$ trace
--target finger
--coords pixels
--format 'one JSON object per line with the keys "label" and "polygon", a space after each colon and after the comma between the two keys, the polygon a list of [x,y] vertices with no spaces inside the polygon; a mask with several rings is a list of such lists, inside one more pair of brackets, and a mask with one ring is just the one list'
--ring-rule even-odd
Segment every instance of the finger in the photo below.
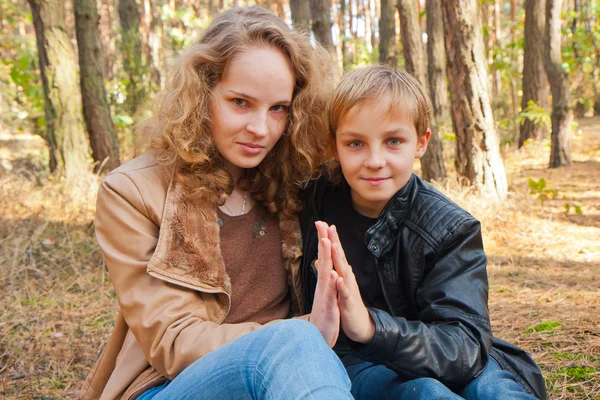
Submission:
{"label": "finger", "polygon": [[341,302],[349,300],[351,296],[351,292],[350,291],[346,285],[343,278],[339,277],[336,281],[336,285],[339,297]]}
{"label": "finger", "polygon": [[344,250],[343,252],[343,247],[337,231],[337,229],[335,225],[331,225],[328,229],[328,236],[332,243],[337,243],[339,246],[341,250],[342,255],[347,265],[348,262],[346,258]]}
{"label": "finger", "polygon": [[331,242],[326,238],[320,240],[320,245],[321,252],[319,255],[319,260],[318,258],[319,266],[318,273],[320,278],[326,279],[328,277],[329,273],[333,268],[333,264],[331,256],[332,256],[331,251]]}
{"label": "finger", "polygon": [[351,268],[348,264],[343,255],[343,251],[341,247],[338,243],[334,243],[330,246],[332,246],[332,253],[333,258],[332,261],[334,266],[336,270],[343,278],[348,279],[351,272]]}
{"label": "finger", "polygon": [[317,229],[319,240],[328,237],[328,224],[322,221],[317,221],[316,220],[315,225]]}

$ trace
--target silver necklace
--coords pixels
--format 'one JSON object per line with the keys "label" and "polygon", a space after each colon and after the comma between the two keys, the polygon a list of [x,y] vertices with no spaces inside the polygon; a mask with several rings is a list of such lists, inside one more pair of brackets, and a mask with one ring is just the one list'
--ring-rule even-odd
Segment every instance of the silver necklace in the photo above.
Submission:
{"label": "silver necklace", "polygon": [[226,201],[223,205],[229,212],[232,216],[240,216],[245,214],[245,208],[247,197],[248,192],[246,191],[244,195],[244,197],[242,205],[240,214],[237,214],[237,215],[227,206]]}

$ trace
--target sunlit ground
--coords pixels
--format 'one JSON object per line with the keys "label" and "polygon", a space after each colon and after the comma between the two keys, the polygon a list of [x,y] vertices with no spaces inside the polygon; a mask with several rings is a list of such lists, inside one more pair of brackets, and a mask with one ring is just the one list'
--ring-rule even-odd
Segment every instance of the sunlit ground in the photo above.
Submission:
{"label": "sunlit ground", "polygon": [[[600,118],[580,121],[580,132],[573,141],[573,166],[551,170],[547,169],[549,150],[547,142],[534,143],[519,151],[503,149],[510,190],[509,197],[501,203],[490,202],[459,186],[451,179],[436,185],[482,221],[486,250],[489,258],[490,310],[495,334],[528,350],[543,369],[552,399],[600,399],[600,125]],[[92,175],[84,175],[74,183],[60,182],[45,170],[44,142],[40,139],[23,133],[16,135],[0,124],[0,342],[0,395],[8,399],[51,399],[74,398],[110,332],[117,308],[116,300],[93,235],[93,215],[98,179]],[[543,177],[547,184],[531,195],[528,179],[539,183]]]}

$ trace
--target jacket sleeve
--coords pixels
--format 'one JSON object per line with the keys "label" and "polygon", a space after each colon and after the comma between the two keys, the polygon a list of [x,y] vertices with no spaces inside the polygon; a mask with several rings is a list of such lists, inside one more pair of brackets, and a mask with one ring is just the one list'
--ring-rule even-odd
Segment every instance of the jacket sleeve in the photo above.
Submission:
{"label": "jacket sleeve", "polygon": [[222,320],[222,300],[214,294],[200,292],[194,289],[169,283],[149,275],[146,270],[157,245],[161,210],[153,210],[145,204],[142,193],[131,179],[123,173],[113,173],[105,178],[100,187],[97,201],[96,220],[96,237],[104,256],[124,319],[150,364],[166,377],[172,379],[193,362],[210,352],[239,337],[262,327],[259,323],[222,324],[211,322]]}
{"label": "jacket sleeve", "polygon": [[415,296],[418,310],[418,320],[408,320],[402,317],[395,317],[380,309],[368,309],[376,327],[372,341],[359,351],[357,356],[368,361],[385,365],[406,379],[431,377],[451,388],[459,388],[477,376],[486,366],[493,339],[490,326],[487,304],[488,290],[486,267],[487,261],[484,252],[479,222],[471,218],[462,223],[450,238],[444,242],[437,258],[426,272],[417,289]]}

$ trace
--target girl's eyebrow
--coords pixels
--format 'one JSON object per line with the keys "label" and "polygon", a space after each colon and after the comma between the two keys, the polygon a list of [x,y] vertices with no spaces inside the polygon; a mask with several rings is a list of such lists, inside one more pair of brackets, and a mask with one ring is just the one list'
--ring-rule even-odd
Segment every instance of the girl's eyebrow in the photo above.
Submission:
{"label": "girl's eyebrow", "polygon": [[[254,97],[245,93],[238,91],[229,89],[228,92],[244,98],[246,98],[255,102],[259,100]],[[275,104],[283,105],[287,105],[286,106],[291,104],[291,100],[283,100],[275,102]]]}

